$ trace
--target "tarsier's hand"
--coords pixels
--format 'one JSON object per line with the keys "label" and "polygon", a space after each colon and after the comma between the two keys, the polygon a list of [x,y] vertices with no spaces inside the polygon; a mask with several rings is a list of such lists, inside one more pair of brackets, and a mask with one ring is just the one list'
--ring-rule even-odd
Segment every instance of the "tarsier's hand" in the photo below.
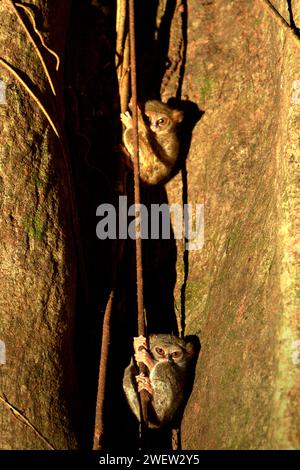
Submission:
{"label": "tarsier's hand", "polygon": [[[121,113],[120,116],[122,122],[126,129],[134,127],[133,126],[133,120],[130,111],[126,111],[125,113]],[[140,125],[144,122],[143,120],[143,116],[140,108],[138,107],[137,106],[137,111],[138,121]],[[132,108],[131,103],[130,102],[129,107],[131,110]]]}
{"label": "tarsier's hand", "polygon": [[131,359],[130,363],[124,372],[123,387],[129,404],[133,412],[139,421],[141,421],[141,412],[140,407],[139,392],[150,394],[150,398],[148,405],[148,427],[154,429],[175,424],[178,415],[186,401],[189,395],[194,372],[195,360],[196,351],[192,342],[178,337],[171,334],[152,334],[146,339],[143,335],[134,339],[134,349],[136,361],[144,364],[150,369],[149,378],[146,373],[138,373],[135,361]]}
{"label": "tarsier's hand", "polygon": [[132,128],[133,123],[132,121],[132,117],[128,110],[124,113],[121,113],[120,116],[122,122],[126,128],[126,129],[131,128]]}
{"label": "tarsier's hand", "polygon": [[146,338],[142,335],[138,336],[140,337],[134,337],[133,344],[134,348],[134,352],[136,353],[142,349],[147,349],[147,342]]}
{"label": "tarsier's hand", "polygon": [[136,380],[138,384],[138,391],[145,390],[151,395],[153,394],[153,389],[151,385],[150,379],[147,377],[142,373],[136,376]]}
{"label": "tarsier's hand", "polygon": [[134,350],[135,352],[134,356],[136,361],[145,364],[148,368],[150,370],[154,367],[154,363],[153,359],[147,350],[147,342],[145,337],[141,335],[142,336],[136,337],[134,339]]}

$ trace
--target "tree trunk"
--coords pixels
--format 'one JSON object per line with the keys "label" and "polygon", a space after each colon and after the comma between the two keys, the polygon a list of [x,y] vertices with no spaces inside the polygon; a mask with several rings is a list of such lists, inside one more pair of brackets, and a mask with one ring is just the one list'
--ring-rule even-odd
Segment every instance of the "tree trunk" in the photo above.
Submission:
{"label": "tree trunk", "polygon": [[[299,76],[299,46],[265,2],[257,0],[202,2],[191,0],[189,4],[188,45],[183,93],[200,106],[205,113],[193,134],[192,144],[187,163],[188,201],[193,204],[205,203],[205,242],[202,250],[189,252],[188,275],[185,291],[186,334],[199,334],[202,346],[193,391],[187,407],[182,425],[182,447],[189,449],[298,449],[300,444],[299,409],[299,296],[297,292],[299,281],[299,207],[299,127],[299,85],[295,81]],[[169,202],[180,202],[178,196],[182,183],[178,177],[168,184]],[[176,296],[179,302],[183,278],[183,255],[179,244]],[[286,1],[273,1],[274,6],[290,22]],[[294,18],[299,27],[299,6],[294,3]]]}
{"label": "tree trunk", "polygon": [[[4,341],[6,352],[6,363],[0,366],[0,449],[72,449],[77,447],[75,428],[76,380],[74,367],[73,346],[74,305],[76,281],[76,258],[74,246],[74,207],[70,201],[69,169],[62,128],[64,107],[63,100],[62,64],[56,73],[56,58],[42,43],[34,28],[41,32],[46,45],[57,53],[62,63],[70,2],[55,0],[50,2],[36,1],[25,10],[14,6],[10,0],[5,0],[0,3],[0,77],[2,84],[1,124],[0,199],[1,210],[0,285],[0,340]],[[36,47],[42,55],[52,78],[55,97],[38,55]],[[37,47],[32,44],[22,24],[21,18],[33,37]],[[36,25],[33,27],[30,11],[35,18]]]}
{"label": "tree trunk", "polygon": [[[202,347],[197,365],[194,387],[183,416],[182,427],[182,449],[299,449],[299,299],[297,281],[299,277],[299,183],[299,45],[266,2],[259,0],[224,1],[138,0],[136,6],[139,100],[177,98],[188,118],[201,107],[205,114],[194,129],[186,167],[164,187],[142,188],[142,202],[149,207],[151,203],[205,204],[205,234],[203,250],[184,252],[184,240],[143,240],[143,263],[148,332],[180,331],[185,334],[199,335]],[[10,0],[0,3],[0,74],[1,152],[0,181],[1,228],[0,269],[0,407],[1,449],[70,449],[76,447],[76,377],[73,364],[73,337],[75,292],[74,205],[70,200],[69,168],[63,133],[62,67],[54,80],[55,98],[44,70]],[[116,176],[121,158],[116,149],[121,142],[120,111],[115,63],[122,59],[115,57],[115,2],[77,0],[73,5],[68,52],[68,134],[74,160],[92,296],[89,316],[79,295],[80,331],[77,340],[86,343],[78,358],[84,406],[80,421],[87,443],[91,438],[97,377],[100,312],[104,310],[110,286],[111,252],[109,242],[95,239],[95,210],[102,201],[117,204],[120,185]],[[132,340],[136,332],[136,293],[133,243],[128,239],[121,262],[112,321],[105,409],[106,448],[136,450],[138,431],[122,392],[122,375],[132,353]],[[34,13],[47,45],[62,55],[70,2],[34,0]],[[300,26],[300,8],[294,4],[293,19],[284,0],[272,2],[287,21]],[[151,448],[171,448],[170,432],[153,431]],[[42,46],[37,35],[32,32],[50,70],[51,77],[55,77],[55,57]],[[23,9],[16,7],[29,29],[33,31]],[[127,185],[130,205],[132,181],[129,174]]]}

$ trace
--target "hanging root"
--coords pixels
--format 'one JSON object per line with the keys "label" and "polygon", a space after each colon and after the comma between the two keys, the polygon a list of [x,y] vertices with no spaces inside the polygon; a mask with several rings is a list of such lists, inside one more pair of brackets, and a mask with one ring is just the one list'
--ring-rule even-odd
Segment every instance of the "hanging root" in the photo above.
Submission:
{"label": "hanging root", "polygon": [[[145,331],[144,306],[143,291],[142,253],[142,243],[140,229],[140,182],[139,159],[138,121],[137,96],[136,58],[135,43],[135,21],[134,0],[129,0],[129,17],[130,57],[131,87],[132,113],[134,144],[133,160],[134,164],[134,191],[135,213],[135,222],[136,238],[135,242],[136,248],[136,269],[138,319],[138,335],[146,336]],[[142,416],[141,424],[147,426],[148,422],[148,408],[149,396],[145,390],[141,390],[140,395]],[[140,362],[139,367],[140,373],[147,375],[147,367]]]}
{"label": "hanging root", "polygon": [[47,51],[55,57],[56,61],[56,66],[55,68],[57,72],[59,69],[60,63],[60,59],[57,53],[48,47],[45,43],[44,39],[42,35],[36,26],[35,18],[34,17],[33,13],[28,6],[19,3],[15,3],[15,7],[16,6],[23,9],[27,13],[31,20],[35,33],[38,35],[43,46]]}
{"label": "hanging root", "polygon": [[60,138],[60,135],[57,128],[49,114],[41,102],[31,89],[30,89],[26,83],[20,76],[14,68],[7,61],[2,58],[0,58],[0,64],[2,64],[16,79],[26,90],[31,97],[32,97],[47,119],[53,130],[58,138]]}
{"label": "hanging root", "polygon": [[103,445],[104,427],[104,407],[105,389],[107,370],[108,354],[109,350],[110,336],[110,322],[112,310],[114,295],[114,286],[110,293],[105,312],[103,321],[102,334],[102,338],[101,353],[99,370],[98,385],[96,405],[95,425],[94,432],[93,450],[101,450]]}
{"label": "hanging root", "polygon": [[16,418],[17,419],[23,423],[35,432],[38,436],[47,446],[49,448],[52,450],[56,450],[55,448],[41,433],[24,415],[22,412],[21,412],[14,406],[10,403],[9,402],[5,396],[0,396],[0,402],[2,402],[13,414]]}
{"label": "hanging root", "polygon": [[291,36],[298,47],[300,47],[300,39],[299,37],[292,27],[279,12],[269,0],[260,0],[262,4],[266,10],[285,31],[287,34]]}
{"label": "hanging root", "polygon": [[37,33],[41,40],[43,45],[46,49],[50,51],[58,57],[55,53],[46,46],[40,32],[37,29],[35,25],[35,21],[32,13],[30,9],[23,5],[18,3],[14,4],[13,0],[11,0],[11,4],[23,28],[34,48],[38,56],[43,68],[47,78],[52,91],[56,97],[56,92],[51,76],[40,51],[32,35],[25,24],[16,6],[23,8],[28,14],[30,11],[30,15],[33,20],[33,24],[35,32]]}

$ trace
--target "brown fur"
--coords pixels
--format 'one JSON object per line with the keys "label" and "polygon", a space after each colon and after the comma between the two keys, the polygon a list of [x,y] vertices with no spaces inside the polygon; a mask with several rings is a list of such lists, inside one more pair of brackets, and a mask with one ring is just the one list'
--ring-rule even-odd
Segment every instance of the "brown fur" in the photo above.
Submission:
{"label": "brown fur", "polygon": [[[183,120],[183,115],[181,111],[172,109],[167,105],[159,101],[152,100],[146,102],[144,111],[146,122],[139,108],[138,112],[139,142],[140,179],[146,184],[155,185],[164,182],[170,174],[177,160],[179,151],[179,142],[177,134],[178,124]],[[132,161],[133,149],[133,138],[132,119],[128,112],[121,115],[122,121],[126,128],[123,137],[125,146],[129,153]],[[160,124],[161,120],[165,121]]]}
{"label": "brown fur", "polygon": [[[149,352],[154,361],[154,367],[151,369],[149,377],[153,391],[151,404],[149,428],[158,428],[172,423],[185,399],[186,391],[186,386],[190,370],[191,360],[194,356],[194,350],[192,344],[173,335],[159,334],[149,336]],[[139,373],[132,357],[129,366],[125,369],[123,381],[123,388],[130,406],[137,419],[140,420],[140,411],[137,387],[135,376]],[[165,360],[167,356],[170,360]],[[169,357],[173,355],[174,359]],[[161,351],[159,355],[157,351]],[[177,353],[179,357],[175,357]]]}

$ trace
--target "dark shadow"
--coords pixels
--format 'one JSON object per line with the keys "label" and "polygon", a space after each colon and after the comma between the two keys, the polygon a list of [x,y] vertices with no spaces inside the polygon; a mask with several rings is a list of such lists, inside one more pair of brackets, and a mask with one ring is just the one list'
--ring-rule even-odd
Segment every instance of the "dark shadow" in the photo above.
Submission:
{"label": "dark shadow", "polygon": [[201,350],[201,345],[199,337],[195,335],[185,335],[185,341],[193,343],[194,353],[193,361],[191,365],[189,379],[186,386],[186,392],[185,399],[179,412],[177,420],[174,424],[174,428],[177,429],[177,444],[178,450],[182,450],[181,439],[181,431],[180,426],[183,416],[186,405],[192,392],[195,378],[195,370],[196,366]]}
{"label": "dark shadow", "polygon": [[90,295],[89,302],[83,297],[80,273],[78,277],[75,334],[76,359],[81,398],[81,420],[78,427],[79,442],[82,448],[91,449],[93,440],[95,409],[103,314],[112,283],[113,252],[111,240],[99,240],[94,236],[97,223],[96,212],[98,205],[104,202],[116,205],[117,197],[114,187],[115,172],[118,163],[113,150],[116,140],[121,139],[121,128],[117,126],[119,110],[116,104],[118,100],[118,86],[115,67],[115,4],[109,1],[89,2],[82,0],[73,0],[67,40],[65,71],[66,119],[66,127],[75,183],[83,249]]}
{"label": "dark shadow", "polygon": [[147,80],[138,80],[138,95],[141,102],[150,99],[160,99],[160,88],[163,76],[166,70],[170,65],[168,55],[171,22],[174,14],[176,4],[176,0],[167,0],[165,12],[161,19],[158,29],[156,23],[158,1],[154,0],[150,2],[147,0],[140,0],[136,5],[136,18],[138,19],[136,23],[137,49],[137,57],[138,61],[137,66],[138,77],[147,77]]}
{"label": "dark shadow", "polygon": [[[112,240],[100,240],[96,238],[95,229],[99,219],[95,215],[97,207],[103,203],[110,203],[116,208],[117,220],[119,216],[119,191],[117,171],[120,166],[120,157],[115,151],[116,145],[122,141],[119,113],[119,100],[115,64],[115,2],[100,0],[89,2],[82,0],[73,0],[68,39],[66,71],[66,124],[74,175],[89,288],[91,294],[89,302],[85,301],[79,279],[77,291],[76,354],[82,405],[82,419],[78,432],[82,448],[91,448],[92,444],[103,314],[112,283],[112,266],[116,266],[117,281],[112,319],[105,407],[105,436],[104,449],[134,451],[139,447],[137,422],[129,410],[122,388],[122,376],[131,356],[133,337],[137,335],[135,252],[134,241],[129,239],[122,242],[122,255],[116,260]],[[169,239],[143,239],[144,302],[147,313],[147,333],[178,333],[173,294],[176,281],[176,265],[177,251],[171,223]],[[156,32],[157,1],[139,0],[136,5],[138,77],[147,77],[138,80],[139,100],[158,98],[162,78],[168,66],[168,52],[171,24],[176,4],[176,0],[168,0],[166,11]],[[168,103],[184,111],[185,116],[180,133],[181,149],[178,161],[172,177],[182,170],[183,180],[183,203],[187,203],[188,190],[185,163],[189,150],[193,128],[202,115],[195,103],[180,100],[185,61],[181,65],[179,90],[176,98]],[[152,204],[169,204],[165,186],[141,187],[141,202],[150,210]],[[164,429],[147,433],[145,447],[155,449],[172,449],[171,430]],[[185,291],[188,274],[188,252],[185,252],[185,267],[184,284],[181,295],[181,327],[185,327]],[[127,175],[128,208],[133,202],[133,179],[131,174]],[[183,20],[185,49],[187,44],[187,16],[186,12]]]}
{"label": "dark shadow", "polygon": [[[180,316],[181,326],[181,330],[183,335],[185,334],[186,322],[186,307],[185,309],[186,301],[186,290],[189,273],[189,251],[186,249],[184,249],[183,254],[184,276],[183,281],[181,287],[180,296],[181,318]],[[188,205],[188,184],[186,164],[185,161],[182,170],[182,205],[184,208],[187,203]],[[185,243],[187,243],[186,233],[188,229],[188,221],[185,220],[185,228],[184,226],[185,234]]]}
{"label": "dark shadow", "polygon": [[176,99],[180,101],[182,93],[182,88],[184,76],[186,61],[187,45],[187,41],[188,19],[188,11],[187,0],[182,0],[182,8],[183,10],[181,15],[182,19],[182,29],[183,45],[183,49],[182,62],[180,67],[178,89],[176,95]]}
{"label": "dark shadow", "polygon": [[[184,115],[184,119],[180,131],[180,136],[181,148],[177,164],[175,167],[171,176],[175,176],[180,170],[182,177],[182,203],[183,209],[188,203],[188,181],[187,176],[186,161],[189,151],[194,127],[204,114],[195,103],[187,100],[183,101],[177,98],[169,100],[168,104],[183,111]],[[185,335],[186,317],[185,305],[186,301],[186,289],[189,272],[189,251],[185,249],[183,253],[184,277],[181,289],[180,317],[181,329],[182,334]],[[188,233],[188,222],[185,218],[185,234]],[[186,238],[184,242],[188,242]]]}
{"label": "dark shadow", "polygon": [[287,0],[287,4],[289,13],[290,25],[296,35],[300,38],[300,30],[296,25],[295,21],[294,20],[293,9],[292,4],[292,0]]}
{"label": "dark shadow", "polygon": [[[168,216],[161,215],[160,220],[160,228],[159,239],[153,239],[143,240],[143,256],[144,290],[145,306],[147,313],[147,328],[149,334],[157,332],[178,334],[178,330],[175,312],[173,291],[176,283],[176,264],[177,252],[172,225]],[[167,205],[168,201],[166,192],[163,186],[142,188],[141,195],[142,200],[151,215],[151,208],[154,204],[161,205]],[[169,232],[170,236],[164,240],[162,231],[163,223]],[[151,220],[149,220],[149,231],[151,234]]]}

